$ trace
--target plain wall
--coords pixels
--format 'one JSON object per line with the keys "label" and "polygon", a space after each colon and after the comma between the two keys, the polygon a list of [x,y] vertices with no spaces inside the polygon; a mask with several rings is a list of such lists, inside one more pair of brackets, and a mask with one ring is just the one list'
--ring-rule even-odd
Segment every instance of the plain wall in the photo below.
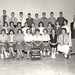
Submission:
{"label": "plain wall", "polygon": [[30,13],[28,12],[32,13],[32,16],[33,18],[35,13],[39,13],[39,17],[41,17],[41,14],[44,10],[46,13],[48,18],[50,16],[50,12],[53,11],[55,14],[56,19],[59,15],[60,10],[61,11],[64,13],[65,19],[66,17],[69,21],[69,24],[72,20],[73,19],[73,15],[75,14],[75,0],[0,0],[0,15],[2,15],[2,11],[3,9],[7,10],[7,14],[8,14],[10,18],[10,14],[13,10],[14,11],[16,15],[15,15],[18,19],[19,15],[19,12],[22,11],[24,12],[24,17],[26,18],[27,17],[27,13]]}

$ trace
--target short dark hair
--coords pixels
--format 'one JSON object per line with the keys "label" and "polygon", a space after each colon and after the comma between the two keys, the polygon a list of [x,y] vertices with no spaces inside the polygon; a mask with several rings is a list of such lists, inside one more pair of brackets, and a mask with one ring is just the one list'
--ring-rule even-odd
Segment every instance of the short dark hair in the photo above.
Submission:
{"label": "short dark hair", "polygon": [[66,33],[67,32],[66,28],[62,28],[63,31],[64,29]]}
{"label": "short dark hair", "polygon": [[54,14],[54,12],[50,12],[50,14]]}
{"label": "short dark hair", "polygon": [[38,16],[38,13],[34,14]]}
{"label": "short dark hair", "polygon": [[5,28],[5,25],[6,23],[8,28],[8,23],[6,22],[5,21],[3,25]]}
{"label": "short dark hair", "polygon": [[36,34],[37,31],[40,32],[39,28],[38,30],[37,28],[35,31]]}
{"label": "short dark hair", "polygon": [[3,31],[6,33],[6,31],[7,30],[3,29],[1,31],[1,35]]}
{"label": "short dark hair", "polygon": [[56,34],[56,30],[54,28],[51,30],[51,34],[53,30],[54,30]]}
{"label": "short dark hair", "polygon": [[19,32],[20,30],[22,35],[23,32],[22,29],[18,29],[17,32],[18,34]]}
{"label": "short dark hair", "polygon": [[52,28],[52,23],[50,22],[49,21],[47,26],[48,28],[50,23]]}
{"label": "short dark hair", "polygon": [[61,10],[59,13],[63,13]]}
{"label": "short dark hair", "polygon": [[46,15],[46,13],[44,12],[41,13]]}
{"label": "short dark hair", "polygon": [[12,30],[9,30],[9,34],[10,36],[10,32],[14,32],[12,33],[15,34],[14,30],[10,29]]}
{"label": "short dark hair", "polygon": [[8,24],[10,24],[10,27],[12,22],[14,26],[14,22],[12,21]]}
{"label": "short dark hair", "polygon": [[5,11],[6,13],[6,10],[3,10],[3,13]]}
{"label": "short dark hair", "polygon": [[16,14],[13,12],[11,12],[11,14]]}
{"label": "short dark hair", "polygon": [[48,30],[46,28],[42,31],[44,32],[46,30],[48,34]]}
{"label": "short dark hair", "polygon": [[31,29],[30,28],[26,30],[26,32],[27,34],[29,29],[31,34]]}
{"label": "short dark hair", "polygon": [[21,14],[23,14],[23,12],[18,13]]}
{"label": "short dark hair", "polygon": [[17,27],[19,23],[21,26],[22,23],[21,22],[17,22]]}
{"label": "short dark hair", "polygon": [[40,28],[40,23],[42,23],[42,27],[44,27],[44,24],[41,20],[38,25]]}
{"label": "short dark hair", "polygon": [[28,15],[31,15],[31,13],[28,13]]}
{"label": "short dark hair", "polygon": [[65,24],[68,24],[68,20],[67,19],[63,20],[67,23]]}

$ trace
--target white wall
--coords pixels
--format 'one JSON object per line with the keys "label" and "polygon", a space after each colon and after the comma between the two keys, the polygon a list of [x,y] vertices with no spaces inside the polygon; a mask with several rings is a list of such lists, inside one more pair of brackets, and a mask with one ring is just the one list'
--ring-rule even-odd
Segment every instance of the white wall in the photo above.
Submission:
{"label": "white wall", "polygon": [[0,0],[0,15],[2,15],[2,11],[3,9],[7,10],[7,13],[10,17],[10,14],[13,10],[16,14],[16,17],[19,17],[19,12],[22,11],[24,12],[24,17],[26,18],[27,17],[27,13],[30,12],[32,13],[32,17],[34,17],[34,15],[37,11],[38,12],[41,18],[41,14],[44,10],[47,14],[47,17],[49,17],[49,14],[52,10],[55,14],[56,19],[57,18],[59,14],[60,11],[63,11],[64,12],[64,16],[69,20],[70,23],[72,20],[72,18],[75,13],[75,0]]}

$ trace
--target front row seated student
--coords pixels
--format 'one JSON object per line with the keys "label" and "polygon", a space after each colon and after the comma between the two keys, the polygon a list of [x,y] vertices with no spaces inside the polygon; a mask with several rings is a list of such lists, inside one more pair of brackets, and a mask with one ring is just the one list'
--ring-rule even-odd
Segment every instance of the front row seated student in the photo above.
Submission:
{"label": "front row seated student", "polygon": [[57,41],[57,37],[55,29],[52,29],[50,36],[50,44],[52,52],[51,54],[52,54],[51,58],[56,58],[56,55],[55,57],[57,49],[57,43],[58,45]]}
{"label": "front row seated student", "polygon": [[17,55],[17,59],[25,57],[24,56],[22,50],[24,50],[23,43],[24,45],[24,35],[21,29],[18,29],[17,33],[15,37],[17,38],[15,38],[16,40],[16,45]]}
{"label": "front row seated student", "polygon": [[31,29],[27,29],[26,31],[26,35],[24,36],[24,40],[26,49],[25,50],[27,53],[27,59],[29,59],[29,57],[32,46],[33,37],[31,33]]}
{"label": "front row seated student", "polygon": [[66,29],[64,28],[62,28],[62,33],[59,35],[58,40],[58,48],[57,46],[58,51],[63,53],[65,57],[66,58],[70,57],[68,56],[69,50],[69,36],[66,32]]}
{"label": "front row seated student", "polygon": [[50,43],[50,38],[48,32],[47,28],[46,30],[45,28],[43,31],[42,39],[43,45],[42,49],[43,47],[43,56],[45,56],[46,55],[46,51],[47,51],[47,56],[51,55],[50,54],[50,50],[51,50],[50,45],[49,41]]}
{"label": "front row seated student", "polygon": [[35,34],[33,37],[33,48],[39,48],[40,50],[41,56],[42,54],[42,36],[40,34],[40,30],[38,29],[36,29]]}
{"label": "front row seated student", "polygon": [[8,54],[6,50],[7,49],[7,45],[8,37],[4,28],[3,30],[1,30],[0,38],[0,42],[1,52],[1,57],[2,59],[7,58],[8,58]]}
{"label": "front row seated student", "polygon": [[8,46],[10,57],[13,56],[14,59],[15,56],[15,51],[14,53],[15,45],[15,34],[13,30],[11,30],[9,31],[8,40]]}

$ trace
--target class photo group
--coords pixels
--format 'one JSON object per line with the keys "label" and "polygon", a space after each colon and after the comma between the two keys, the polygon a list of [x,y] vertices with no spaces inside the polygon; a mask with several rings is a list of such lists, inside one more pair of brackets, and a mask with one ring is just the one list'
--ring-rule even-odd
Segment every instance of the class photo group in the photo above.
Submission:
{"label": "class photo group", "polygon": [[[32,14],[30,13],[27,14],[28,17],[26,19],[24,16],[24,12],[19,12],[19,18],[16,18],[15,16],[15,12],[11,12],[11,16],[10,18],[7,14],[7,11],[6,10],[2,10],[2,15],[0,17],[0,57],[3,61],[3,59],[7,59],[16,58],[17,60],[25,57],[24,56],[26,53],[26,58],[29,59],[30,59],[31,50],[34,49],[34,51],[37,49],[39,49],[40,53],[40,56],[51,58],[57,58],[58,55],[59,57],[59,53],[62,53],[64,58],[64,59],[68,59],[71,55],[75,55],[75,14],[73,17],[73,22],[70,22],[70,24],[68,24],[68,19],[65,18],[63,13],[62,11],[58,12],[59,15],[56,19],[54,16],[55,13],[54,12],[50,12],[50,16],[48,17],[46,17],[46,12],[42,12],[41,14],[42,16],[43,17],[39,18],[39,14],[37,13],[33,14],[35,15],[35,18],[32,18]],[[70,46],[70,41],[72,42],[72,46]],[[71,54],[68,53],[71,51]]]}

